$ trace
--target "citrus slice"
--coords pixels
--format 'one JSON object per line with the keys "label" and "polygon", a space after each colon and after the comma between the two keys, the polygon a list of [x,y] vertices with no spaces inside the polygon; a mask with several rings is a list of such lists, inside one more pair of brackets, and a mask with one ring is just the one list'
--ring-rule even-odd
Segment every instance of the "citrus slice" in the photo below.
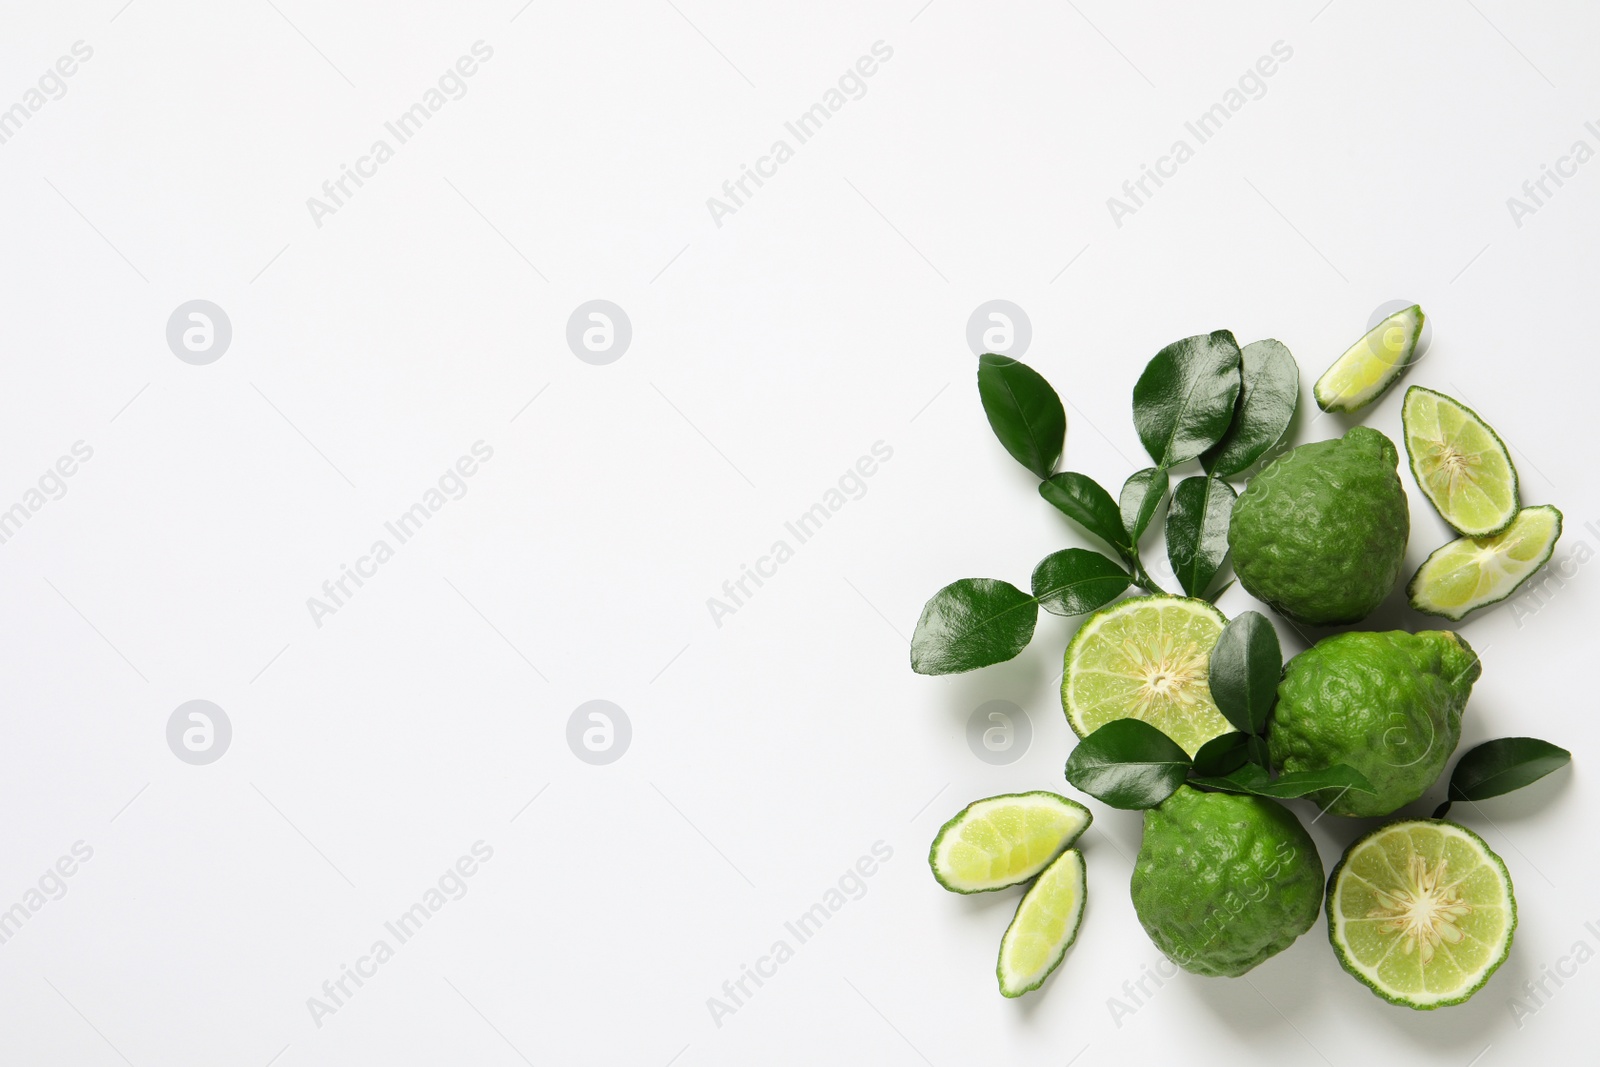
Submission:
{"label": "citrus slice", "polygon": [[1314,396],[1319,407],[1327,412],[1354,412],[1375,401],[1413,360],[1425,317],[1419,305],[1414,305],[1389,316],[1369,331],[1334,362],[1314,386]]}
{"label": "citrus slice", "polygon": [[1521,509],[1504,532],[1485,538],[1460,538],[1437,549],[1419,568],[1406,587],[1412,608],[1420,612],[1457,621],[1474,610],[1506,599],[1550,559],[1562,531],[1562,514],[1551,505],[1539,505]]}
{"label": "citrus slice", "polygon": [[995,891],[1035,877],[1076,841],[1093,820],[1087,807],[1052,792],[1034,792],[1001,795],[975,801],[942,826],[930,848],[929,861],[936,880],[949,891],[966,894]]}
{"label": "citrus slice", "polygon": [[1076,937],[1082,921],[1086,896],[1086,875],[1082,852],[1069,848],[1049,866],[1024,896],[1001,942],[996,971],[1002,995],[1013,999],[1039,987],[1059,964]]}
{"label": "citrus slice", "polygon": [[1508,956],[1517,917],[1512,885],[1504,864],[1474,832],[1442,819],[1394,822],[1362,838],[1349,848],[1330,878],[1327,905],[1330,939],[1342,966],[1386,1001],[1422,1011],[1460,1003],[1471,997]]}
{"label": "citrus slice", "polygon": [[1470,537],[1484,537],[1504,530],[1515,517],[1518,506],[1518,480],[1509,455],[1499,436],[1471,410],[1448,396],[1414,385],[1406,393],[1402,411],[1403,433],[1412,471],[1418,485],[1445,521],[1460,533]]}
{"label": "citrus slice", "polygon": [[1070,726],[1081,738],[1114,719],[1137,718],[1154,725],[1193,756],[1205,742],[1233,729],[1214,704],[1208,685],[1209,656],[1227,621],[1220,611],[1201,599],[1157,595],[1123,600],[1089,617],[1067,646],[1062,684],[1063,707]]}

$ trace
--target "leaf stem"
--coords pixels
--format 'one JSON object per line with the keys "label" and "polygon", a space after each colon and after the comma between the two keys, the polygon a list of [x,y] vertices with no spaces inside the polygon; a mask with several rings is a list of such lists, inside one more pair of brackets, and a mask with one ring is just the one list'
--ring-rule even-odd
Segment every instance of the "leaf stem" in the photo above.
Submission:
{"label": "leaf stem", "polygon": [[1133,568],[1133,575],[1134,583],[1149,593],[1159,595],[1170,595],[1147,574],[1136,552],[1129,558]]}

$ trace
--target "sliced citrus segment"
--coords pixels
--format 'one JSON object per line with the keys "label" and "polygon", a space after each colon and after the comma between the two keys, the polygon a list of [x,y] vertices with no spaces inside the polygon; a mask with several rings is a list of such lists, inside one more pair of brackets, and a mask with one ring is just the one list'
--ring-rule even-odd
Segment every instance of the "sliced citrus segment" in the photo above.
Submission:
{"label": "sliced citrus segment", "polygon": [[1562,514],[1551,505],[1539,505],[1521,509],[1505,531],[1486,538],[1459,538],[1438,549],[1421,565],[1406,588],[1413,608],[1419,612],[1458,620],[1474,610],[1508,598],[1550,559],[1562,531]]}
{"label": "sliced citrus segment", "polygon": [[1086,874],[1082,852],[1069,848],[1049,866],[1024,896],[1001,942],[997,967],[1000,990],[1005,997],[1015,998],[1039,987],[1059,964],[1076,937],[1082,921],[1086,896]]}
{"label": "sliced citrus segment", "polygon": [[1062,702],[1070,726],[1082,738],[1113,719],[1138,718],[1155,726],[1193,756],[1205,742],[1233,729],[1214,704],[1208,686],[1209,655],[1228,620],[1205,600],[1160,595],[1126,599],[1089,617],[1067,646],[1062,684]]}
{"label": "sliced citrus segment", "polygon": [[1342,966],[1385,1000],[1421,1011],[1461,1003],[1482,987],[1508,955],[1517,918],[1512,885],[1504,864],[1477,835],[1454,823],[1429,819],[1397,822],[1374,831],[1351,846],[1331,875],[1327,900],[1330,939]]}
{"label": "sliced citrus segment", "polygon": [[1054,793],[1039,791],[1001,795],[975,801],[942,826],[930,849],[929,862],[937,881],[949,891],[966,894],[998,890],[1035,877],[1076,841],[1092,821],[1092,813],[1082,805]]}
{"label": "sliced citrus segment", "polygon": [[1407,391],[1402,411],[1403,433],[1412,472],[1417,484],[1447,523],[1468,537],[1483,537],[1504,530],[1517,513],[1518,483],[1515,469],[1501,439],[1476,413],[1448,396],[1414,385]]}
{"label": "sliced citrus segment", "polygon": [[1376,400],[1414,359],[1425,318],[1420,306],[1414,305],[1389,316],[1369,331],[1334,362],[1314,386],[1314,397],[1321,410],[1332,412],[1354,412]]}

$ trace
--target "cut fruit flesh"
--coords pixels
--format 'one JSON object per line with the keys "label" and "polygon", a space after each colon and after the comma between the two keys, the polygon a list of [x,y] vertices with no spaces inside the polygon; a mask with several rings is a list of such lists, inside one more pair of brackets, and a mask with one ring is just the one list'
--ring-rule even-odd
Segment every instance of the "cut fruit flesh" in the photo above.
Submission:
{"label": "cut fruit flesh", "polygon": [[1327,903],[1330,939],[1343,967],[1388,1002],[1423,1010],[1461,1003],[1478,991],[1508,954],[1517,918],[1511,881],[1503,863],[1477,835],[1453,823],[1437,820],[1410,820],[1383,827],[1351,845],[1330,879]]}
{"label": "cut fruit flesh", "polygon": [[1086,896],[1086,875],[1082,852],[1070,848],[1051,864],[1024,896],[1001,942],[997,967],[1000,990],[1004,996],[1014,998],[1039,987],[1060,962],[1076,937],[1082,921]]}
{"label": "cut fruit flesh", "polygon": [[1151,596],[1126,599],[1089,617],[1066,648],[1062,690],[1063,705],[1070,726],[1082,738],[1113,719],[1137,718],[1154,725],[1193,756],[1205,742],[1233,729],[1214,704],[1208,687],[1209,657],[1227,619],[1206,601],[1172,596]]}
{"label": "cut fruit flesh", "polygon": [[998,890],[1028,880],[1045,869],[1085,831],[1092,821],[1092,813],[1082,805],[1053,793],[1041,791],[997,796],[975,801],[942,826],[930,849],[929,862],[937,881],[949,891],[966,894]]}
{"label": "cut fruit flesh", "polygon": [[1402,412],[1403,433],[1412,472],[1417,484],[1445,521],[1466,537],[1485,537],[1505,529],[1518,512],[1518,478],[1506,448],[1496,433],[1471,410],[1448,396],[1414,385],[1407,392]]}
{"label": "cut fruit flesh", "polygon": [[1458,620],[1474,610],[1508,598],[1550,559],[1562,531],[1562,515],[1554,506],[1540,505],[1521,509],[1505,531],[1487,538],[1461,538],[1437,549],[1419,568],[1406,588],[1413,608],[1419,612]]}
{"label": "cut fruit flesh", "polygon": [[1425,318],[1420,306],[1414,305],[1390,316],[1369,331],[1333,363],[1314,386],[1314,398],[1323,411],[1354,412],[1375,401],[1413,360]]}

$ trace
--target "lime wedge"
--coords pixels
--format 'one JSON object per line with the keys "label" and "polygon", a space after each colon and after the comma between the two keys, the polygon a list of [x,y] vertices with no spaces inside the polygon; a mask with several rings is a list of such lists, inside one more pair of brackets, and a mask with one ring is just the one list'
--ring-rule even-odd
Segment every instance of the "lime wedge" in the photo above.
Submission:
{"label": "lime wedge", "polygon": [[1331,876],[1327,900],[1330,939],[1342,966],[1386,1001],[1420,1010],[1458,1004],[1471,997],[1507,957],[1518,918],[1512,885],[1504,864],[1476,834],[1452,822],[1414,819],[1384,826],[1351,845]]}
{"label": "lime wedge", "polygon": [[1413,385],[1406,393],[1402,411],[1403,435],[1416,483],[1448,524],[1468,537],[1484,537],[1504,530],[1517,513],[1519,481],[1502,439],[1469,408],[1440,393]]}
{"label": "lime wedge", "polygon": [[937,881],[949,891],[966,894],[993,891],[1025,881],[1040,873],[1077,840],[1092,821],[1092,813],[1082,805],[1052,792],[1034,792],[1001,795],[975,801],[942,826],[930,849],[929,862]]}
{"label": "lime wedge", "polygon": [[1062,690],[1063,706],[1070,726],[1082,738],[1113,719],[1138,718],[1155,726],[1193,756],[1205,742],[1233,729],[1214,704],[1208,685],[1209,656],[1227,620],[1217,609],[1203,600],[1170,596],[1151,596],[1126,599],[1089,617],[1066,648]]}
{"label": "lime wedge", "polygon": [[1458,620],[1474,610],[1506,599],[1549,560],[1562,531],[1562,514],[1551,505],[1539,505],[1521,509],[1504,532],[1485,538],[1460,538],[1439,548],[1420,566],[1407,587],[1411,605],[1418,612]]}
{"label": "lime wedge", "polygon": [[1414,305],[1389,316],[1369,331],[1334,362],[1314,386],[1314,397],[1321,410],[1332,412],[1354,412],[1375,401],[1413,360],[1425,317],[1419,305]]}
{"label": "lime wedge", "polygon": [[1076,937],[1082,921],[1086,896],[1085,868],[1082,852],[1070,848],[1051,864],[1024,896],[1002,940],[996,969],[1000,990],[1005,997],[1014,998],[1038,988],[1059,964]]}

